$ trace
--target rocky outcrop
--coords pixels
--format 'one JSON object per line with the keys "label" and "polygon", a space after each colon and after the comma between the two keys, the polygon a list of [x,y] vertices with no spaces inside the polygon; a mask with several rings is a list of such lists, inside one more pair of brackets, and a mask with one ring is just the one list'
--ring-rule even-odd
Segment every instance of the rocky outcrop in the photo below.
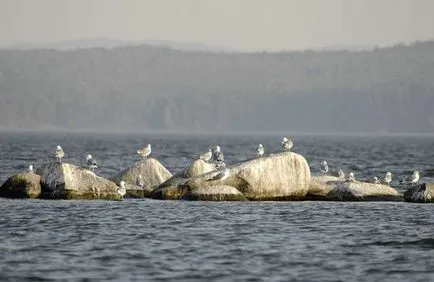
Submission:
{"label": "rocky outcrop", "polygon": [[49,163],[37,170],[37,174],[41,175],[41,197],[48,199],[111,199],[118,200],[122,198],[117,193],[117,185],[113,182],[98,176],[94,173],[86,169],[67,163]]}
{"label": "rocky outcrop", "polygon": [[285,152],[266,157],[256,159],[241,163],[228,167],[230,172],[228,177],[223,180],[210,180],[220,171],[213,171],[190,178],[186,180],[181,178],[173,178],[162,184],[153,192],[152,197],[159,199],[181,199],[189,191],[203,187],[207,187],[219,185],[227,185],[235,188],[239,191],[249,200],[301,200],[305,198],[309,187],[310,179],[310,172],[309,167],[304,157],[298,154],[290,152]]}
{"label": "rocky outcrop", "polygon": [[404,196],[404,200],[408,202],[427,203],[434,203],[434,184],[430,183],[422,183],[422,184],[412,187],[406,191],[405,190]]}
{"label": "rocky outcrop", "polygon": [[332,176],[313,176],[306,199],[311,200],[345,201],[402,201],[402,195],[393,188],[385,185],[357,181],[351,182]]}
{"label": "rocky outcrop", "polygon": [[216,164],[209,163],[204,161],[200,159],[194,161],[191,165],[184,169],[181,173],[176,175],[178,177],[187,178],[185,179],[190,178],[196,176],[212,171],[216,170],[215,165]]}
{"label": "rocky outcrop", "polygon": [[144,183],[144,191],[152,190],[162,183],[166,181],[172,177],[172,175],[158,160],[151,158],[147,158],[129,167],[110,179],[112,181],[119,185],[120,181],[124,181],[128,184],[136,185],[140,174]]}
{"label": "rocky outcrop", "polygon": [[25,172],[26,173],[21,173],[11,176],[0,188],[0,197],[13,198],[29,198],[31,199],[40,197],[41,192],[41,188],[40,181],[41,177],[35,173]]}
{"label": "rocky outcrop", "polygon": [[143,188],[139,186],[127,183],[125,185],[126,189],[126,193],[124,196],[124,198],[148,198],[150,197],[153,190],[152,189],[147,187],[143,187]]}
{"label": "rocky outcrop", "polygon": [[246,197],[239,191],[235,188],[231,186],[225,185],[216,185],[214,186],[202,187],[194,188],[186,193],[183,198],[186,200],[211,201],[247,201]]}

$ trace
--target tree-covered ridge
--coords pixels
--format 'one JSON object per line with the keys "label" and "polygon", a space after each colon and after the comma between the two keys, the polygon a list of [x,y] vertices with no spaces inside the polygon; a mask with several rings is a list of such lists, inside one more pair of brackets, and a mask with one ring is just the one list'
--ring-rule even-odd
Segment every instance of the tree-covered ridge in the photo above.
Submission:
{"label": "tree-covered ridge", "polygon": [[212,53],[179,51],[161,47],[141,46],[116,48],[109,50],[99,48],[70,51],[40,50],[24,51],[0,50],[0,126],[10,128],[50,128],[119,130],[264,131],[286,130],[290,131],[351,132],[434,132],[434,42],[422,42],[410,46],[398,45],[393,47],[360,52],[338,51],[317,52],[313,51],[270,53]]}

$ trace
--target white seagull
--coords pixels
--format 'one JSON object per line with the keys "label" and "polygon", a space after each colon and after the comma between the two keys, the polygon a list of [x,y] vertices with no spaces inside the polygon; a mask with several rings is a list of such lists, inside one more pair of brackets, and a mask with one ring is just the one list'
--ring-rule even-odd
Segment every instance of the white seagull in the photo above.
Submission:
{"label": "white seagull", "polygon": [[259,144],[256,150],[257,154],[258,157],[262,157],[263,156],[265,151],[264,152],[264,148],[262,144]]}
{"label": "white seagull", "polygon": [[353,172],[350,172],[348,176],[347,181],[351,182],[355,182],[356,180]]}
{"label": "white seagull", "polygon": [[283,149],[287,152],[291,151],[290,150],[293,146],[293,142],[292,140],[285,137],[283,137],[282,140],[281,144]]}
{"label": "white seagull", "polygon": [[417,171],[418,170],[414,171],[412,175],[411,184],[412,186],[416,185],[420,178],[419,172]]}
{"label": "white seagull", "polygon": [[120,183],[120,187],[117,188],[117,193],[121,196],[122,200],[123,198],[126,193],[125,181],[121,181]]}
{"label": "white seagull", "polygon": [[33,169],[33,165],[29,165],[28,170],[29,173],[33,173],[34,172]]}
{"label": "white seagull", "polygon": [[392,174],[391,172],[387,172],[384,178],[384,182],[388,185],[386,186],[389,186],[391,181],[392,181]]}
{"label": "white seagull", "polygon": [[379,181],[378,177],[374,176],[371,181],[373,184],[380,184],[380,179]]}
{"label": "white seagull", "polygon": [[59,145],[57,145],[56,150],[54,156],[55,157],[57,162],[61,162],[61,160],[64,156],[64,152],[61,146]]}
{"label": "white seagull", "polygon": [[89,170],[93,172],[98,166],[97,167],[97,163],[93,158],[91,154],[88,154],[86,157],[86,165],[87,165]]}
{"label": "white seagull", "polygon": [[144,182],[141,175],[139,174],[137,179],[136,181],[136,185],[142,188],[144,187]]}
{"label": "white seagull", "polygon": [[137,150],[137,154],[143,157],[144,158],[145,158],[150,155],[152,151],[151,146],[151,144],[146,144],[148,145],[144,148],[140,150]]}
{"label": "white seagull", "polygon": [[216,146],[213,153],[213,159],[216,163],[217,168],[218,167],[221,167],[221,165],[224,161],[224,155],[221,151],[220,147],[218,146]]}
{"label": "white seagull", "polygon": [[230,174],[230,170],[228,168],[224,167],[223,170],[211,178],[206,180],[207,181],[214,181],[218,180],[222,181],[226,179],[229,175]]}
{"label": "white seagull", "polygon": [[339,169],[338,172],[338,177],[341,179],[345,179],[345,174],[343,170],[341,169]]}
{"label": "white seagull", "polygon": [[200,159],[206,162],[207,162],[212,158],[213,154],[211,149],[210,148],[207,152],[203,153],[199,156]]}
{"label": "white seagull", "polygon": [[329,168],[327,163],[325,160],[321,162],[320,166],[320,170],[323,175],[327,174],[329,170]]}

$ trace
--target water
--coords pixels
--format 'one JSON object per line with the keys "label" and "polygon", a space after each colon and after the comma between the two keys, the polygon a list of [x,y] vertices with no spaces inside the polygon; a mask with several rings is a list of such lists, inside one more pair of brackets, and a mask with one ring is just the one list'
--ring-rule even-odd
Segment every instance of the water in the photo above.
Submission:
{"label": "water", "polygon": [[[199,280],[232,281],[237,280],[264,281],[434,281],[434,205],[393,202],[251,202],[244,203],[163,201],[143,199],[119,201],[61,201],[0,199],[0,281],[47,280],[68,280],[77,281],[102,280],[141,281],[145,280],[192,281]],[[65,161],[77,164],[84,163],[86,154],[90,153],[101,162],[100,175],[107,177],[137,160],[133,153],[140,147],[149,143],[153,144],[153,156],[158,159],[172,172],[180,171],[195,156],[204,151],[211,145],[221,145],[227,164],[253,157],[257,143],[262,143],[267,153],[279,150],[280,138],[271,136],[206,136],[198,137],[142,135],[24,134],[0,134],[0,181],[32,164],[36,167],[47,161],[58,143],[66,152]],[[422,172],[422,181],[432,181],[434,164],[434,137],[322,137],[296,136],[294,150],[303,154],[309,162],[313,172],[318,171],[320,161],[325,159],[331,167],[354,171],[357,178],[371,178],[374,174],[381,177],[389,169],[394,175],[393,185],[416,169]]]}

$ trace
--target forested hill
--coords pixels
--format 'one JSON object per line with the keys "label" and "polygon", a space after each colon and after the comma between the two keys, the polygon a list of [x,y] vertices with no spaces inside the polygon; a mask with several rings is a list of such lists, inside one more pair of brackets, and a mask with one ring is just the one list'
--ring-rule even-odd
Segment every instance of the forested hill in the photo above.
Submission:
{"label": "forested hill", "polygon": [[337,51],[324,52],[240,53],[216,53],[177,51],[161,47],[141,46],[116,48],[109,50],[98,48],[72,51],[34,50],[23,51],[5,50],[0,51],[0,129],[98,129],[108,131],[145,131],[160,130],[188,132],[244,131],[333,132],[401,132],[434,133],[434,42],[423,42],[408,46],[400,45],[388,48],[359,52]]}

